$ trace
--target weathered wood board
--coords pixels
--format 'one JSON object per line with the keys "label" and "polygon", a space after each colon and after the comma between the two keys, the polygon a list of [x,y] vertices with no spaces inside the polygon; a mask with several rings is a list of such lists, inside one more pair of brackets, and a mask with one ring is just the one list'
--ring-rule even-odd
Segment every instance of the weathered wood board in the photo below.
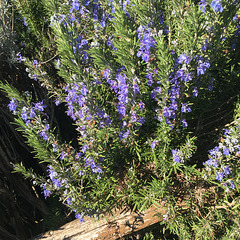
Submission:
{"label": "weathered wood board", "polygon": [[48,232],[38,236],[31,240],[38,240],[42,239],[47,240],[105,240],[103,239],[110,240],[120,239],[123,237],[131,233],[141,230],[158,222],[162,221],[162,216],[165,212],[164,208],[157,208],[153,206],[140,214],[136,213],[127,211],[128,212],[115,211],[114,218],[110,216],[106,216],[106,218],[102,218],[99,220],[91,218],[90,217],[86,218],[84,223],[80,223],[78,219],[64,225],[57,230]]}

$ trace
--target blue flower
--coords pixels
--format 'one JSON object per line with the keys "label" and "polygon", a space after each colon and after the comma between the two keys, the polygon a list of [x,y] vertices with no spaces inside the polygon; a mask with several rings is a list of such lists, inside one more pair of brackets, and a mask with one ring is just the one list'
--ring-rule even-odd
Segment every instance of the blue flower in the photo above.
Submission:
{"label": "blue flower", "polygon": [[20,62],[22,62],[26,60],[23,56],[22,58],[22,56],[19,52],[19,54],[17,54],[17,56],[16,60]]}
{"label": "blue flower", "polygon": [[46,141],[47,141],[48,137],[48,136],[45,131],[41,131],[39,135]]}
{"label": "blue flower", "polygon": [[224,155],[227,156],[230,154],[229,151],[229,149],[225,148],[223,150]]}
{"label": "blue flower", "polygon": [[24,17],[23,19],[23,23],[27,28],[28,26],[26,21],[26,17]]}
{"label": "blue flower", "polygon": [[231,180],[230,185],[230,187],[233,189],[235,189],[235,185]]}
{"label": "blue flower", "polygon": [[83,212],[82,214],[77,213],[75,216],[76,219],[80,219],[79,220],[82,224],[84,221],[83,216],[84,216]]}
{"label": "blue flower", "polygon": [[206,60],[205,62],[200,62],[197,68],[197,75],[199,76],[200,75],[204,75],[207,69],[210,67],[210,63]]}
{"label": "blue flower", "polygon": [[24,121],[27,121],[28,117],[27,112],[27,108],[25,107],[23,107],[22,111],[21,116]]}
{"label": "blue flower", "polygon": [[38,61],[36,60],[34,60],[33,63],[34,65],[38,65]]}
{"label": "blue flower", "polygon": [[222,172],[217,172],[216,176],[216,180],[221,181],[222,181],[224,177],[224,173]]}
{"label": "blue flower", "polygon": [[206,0],[202,0],[198,3],[200,4],[200,9],[201,9],[204,14],[206,10],[205,9],[207,4]]}
{"label": "blue flower", "polygon": [[138,57],[142,56],[142,59],[146,62],[148,62],[150,58],[150,49],[155,47],[156,42],[152,36],[150,29],[145,28],[147,27],[140,26],[138,29],[138,36],[140,44],[140,48],[137,54],[137,58]]}
{"label": "blue flower", "polygon": [[198,95],[197,87],[195,87],[193,91],[193,96],[195,97],[199,96]]}
{"label": "blue flower", "polygon": [[78,0],[73,0],[72,5],[73,9],[77,11],[77,9],[78,11],[80,6]]}
{"label": "blue flower", "polygon": [[43,189],[43,193],[45,198],[49,197],[51,195],[51,191],[47,189],[45,183],[42,187]]}
{"label": "blue flower", "polygon": [[184,161],[183,158],[183,154],[180,150],[176,149],[173,149],[172,151],[173,161],[180,163],[182,163]]}
{"label": "blue flower", "polygon": [[211,4],[211,6],[214,10],[216,12],[222,12],[223,10],[223,8],[221,4],[221,0],[213,0]]}
{"label": "blue flower", "polygon": [[188,104],[184,103],[182,103],[181,111],[182,113],[191,112],[192,111],[190,107],[189,108]]}
{"label": "blue flower", "polygon": [[60,155],[60,159],[63,160],[66,156],[67,155],[63,150]]}
{"label": "blue flower", "polygon": [[43,100],[42,102],[38,102],[34,104],[35,106],[35,110],[37,110],[41,112],[45,110],[43,109],[47,107],[44,105],[43,104]]}
{"label": "blue flower", "polygon": [[229,167],[230,166],[226,166],[224,169],[224,174],[227,175],[231,173],[231,171]]}
{"label": "blue flower", "polygon": [[14,112],[14,110],[15,112],[17,107],[17,103],[16,99],[12,98],[11,99],[11,100],[9,104],[8,103],[9,110]]}
{"label": "blue flower", "polygon": [[121,104],[120,103],[117,107],[117,109],[120,115],[125,116],[126,116],[126,109],[125,105]]}
{"label": "blue flower", "polygon": [[182,125],[184,128],[188,127],[188,124],[184,118],[182,121]]}
{"label": "blue flower", "polygon": [[62,180],[61,182],[58,178],[57,180],[58,174],[58,173],[54,171],[55,170],[51,167],[53,166],[48,166],[49,177],[53,183],[56,188],[59,189],[61,186],[62,188]]}
{"label": "blue flower", "polygon": [[86,5],[84,6],[88,6],[90,4],[90,0],[85,0],[84,4]]}
{"label": "blue flower", "polygon": [[128,137],[130,132],[127,128],[127,131],[125,133],[121,132],[120,131],[119,138],[121,140],[122,140]]}
{"label": "blue flower", "polygon": [[164,15],[162,13],[161,16],[159,18],[159,23],[162,25],[164,22]]}
{"label": "blue flower", "polygon": [[148,85],[151,86],[152,86],[153,82],[153,76],[152,78],[153,73],[152,72],[149,72],[146,74],[146,78],[150,80],[148,80]]}
{"label": "blue flower", "polygon": [[179,56],[177,60],[177,63],[183,63],[184,62],[188,64],[189,64],[191,60],[185,53],[180,55]]}
{"label": "blue flower", "polygon": [[151,144],[151,148],[154,149],[156,147],[156,143],[157,143],[154,139]]}
{"label": "blue flower", "polygon": [[29,118],[33,118],[37,115],[36,114],[33,108],[31,108],[29,116],[31,117]]}
{"label": "blue flower", "polygon": [[66,200],[68,206],[69,204],[69,207],[72,203],[72,202],[69,196]]}

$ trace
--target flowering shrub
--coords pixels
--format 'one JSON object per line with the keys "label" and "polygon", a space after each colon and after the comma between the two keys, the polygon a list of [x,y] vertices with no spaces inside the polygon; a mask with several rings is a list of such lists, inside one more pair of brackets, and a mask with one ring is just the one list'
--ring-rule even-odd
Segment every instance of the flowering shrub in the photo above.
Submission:
{"label": "flowering shrub", "polygon": [[[195,179],[195,187],[203,180],[205,184],[222,188],[220,196],[216,201],[229,201],[229,193],[232,197],[238,190],[238,168],[236,162],[239,151],[238,119],[235,120],[236,126],[226,131],[218,146],[209,151],[209,159],[204,162],[202,172],[197,170],[193,156],[196,150],[196,138],[191,130],[195,128],[194,122],[200,116],[199,103],[208,99],[219,90],[219,76],[217,70],[226,67],[239,49],[239,3],[226,1],[170,1],[148,1],[142,2],[135,0],[119,1],[81,0],[59,1],[41,1],[46,12],[45,23],[51,29],[47,46],[53,46],[53,58],[47,49],[44,54],[39,51],[37,57],[24,59],[19,53],[17,60],[26,64],[29,77],[47,90],[56,107],[65,106],[66,115],[71,118],[78,134],[76,145],[62,141],[46,109],[50,107],[46,105],[44,98],[34,102],[31,94],[22,94],[7,84],[1,84],[1,88],[7,93],[10,99],[9,109],[15,116],[16,121],[36,155],[47,167],[46,176],[39,176],[21,165],[15,166],[16,170],[33,179],[35,184],[41,185],[44,197],[56,194],[75,214],[80,221],[84,221],[84,215],[100,216],[119,207],[129,206],[141,210],[164,199],[168,205],[164,218],[171,230],[184,238],[185,230],[190,234],[200,234],[197,230],[179,229],[178,215],[174,207],[176,203],[177,189],[181,182],[178,177],[181,172],[185,177],[184,184],[188,184]],[[229,81],[239,75],[239,69],[236,63],[229,71],[227,67],[223,76],[229,76]],[[16,5],[27,20],[27,15],[23,13],[23,6],[16,0]],[[210,227],[203,230],[207,234],[213,231]],[[30,24],[29,31],[38,34]],[[48,71],[54,68],[54,77]],[[208,216],[205,210],[202,216]],[[26,26],[30,20],[24,21]]]}

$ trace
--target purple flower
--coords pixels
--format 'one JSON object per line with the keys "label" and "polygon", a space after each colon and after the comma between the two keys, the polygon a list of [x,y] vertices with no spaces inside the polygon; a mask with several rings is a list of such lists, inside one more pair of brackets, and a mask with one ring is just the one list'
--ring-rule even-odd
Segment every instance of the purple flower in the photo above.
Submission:
{"label": "purple flower", "polygon": [[198,96],[198,92],[196,86],[193,91],[193,96],[196,97]]}
{"label": "purple flower", "polygon": [[86,96],[88,91],[86,85],[83,85],[81,91],[82,95],[85,96]]}
{"label": "purple flower", "polygon": [[156,143],[158,143],[154,140],[151,144],[151,148],[154,149],[156,147]]}
{"label": "purple flower", "polygon": [[61,103],[59,99],[56,99],[55,101],[55,105],[58,106],[59,106],[60,102]]}
{"label": "purple flower", "polygon": [[127,130],[124,134],[122,131],[119,135],[119,139],[122,140],[128,137],[130,132],[127,128]]}
{"label": "purple flower", "polygon": [[77,11],[78,11],[80,6],[79,7],[79,3],[78,0],[73,0],[72,5],[73,9]]}
{"label": "purple flower", "polygon": [[16,99],[12,98],[11,99],[11,100],[9,104],[8,105],[9,110],[14,112],[14,110],[15,112],[17,107],[17,103]]}
{"label": "purple flower", "polygon": [[88,6],[90,4],[90,0],[85,0],[84,4],[86,5],[84,6]]}
{"label": "purple flower", "polygon": [[92,167],[92,172],[95,173],[99,173],[99,174],[103,173],[103,172],[100,166],[98,165],[96,165],[93,169]]}
{"label": "purple flower", "polygon": [[212,163],[213,167],[216,168],[219,166],[219,161],[218,160],[214,160]]}
{"label": "purple flower", "polygon": [[66,156],[67,155],[63,150],[60,155],[60,159],[63,160]]}
{"label": "purple flower", "polygon": [[24,121],[27,121],[28,116],[27,115],[27,111],[26,113],[27,108],[25,107],[23,107],[22,111],[21,116]]}
{"label": "purple flower", "polygon": [[208,160],[203,163],[203,165],[213,166],[211,165],[213,165],[213,161],[212,158],[209,158]]}
{"label": "purple flower", "polygon": [[46,124],[44,130],[47,131],[50,129],[50,125],[48,124]]}
{"label": "purple flower", "polygon": [[223,129],[224,131],[224,135],[227,136],[230,131],[227,129]]}
{"label": "purple flower", "polygon": [[66,200],[68,206],[69,204],[69,207],[72,203],[70,198],[68,197]]}
{"label": "purple flower", "polygon": [[213,0],[211,4],[211,6],[214,10],[216,12],[222,12],[223,10],[223,8],[221,4],[221,0]]}
{"label": "purple flower", "polygon": [[183,54],[182,54],[178,57],[177,62],[178,63],[183,63],[184,62],[188,64],[189,64],[191,60],[185,53]]}
{"label": "purple flower", "polygon": [[164,22],[164,15],[162,13],[161,16],[159,18],[159,23],[162,25]]}
{"label": "purple flower", "polygon": [[187,105],[189,104],[183,103],[181,109],[182,114],[183,113],[190,112],[192,111],[190,107]]}
{"label": "purple flower", "polygon": [[84,214],[79,214],[78,212],[75,216],[76,219],[80,219],[79,220],[82,224],[84,222],[83,215]]}
{"label": "purple flower", "polygon": [[31,117],[29,118],[33,118],[37,115],[36,114],[33,108],[31,108],[29,116]]}
{"label": "purple flower", "polygon": [[20,62],[22,62],[26,60],[23,56],[22,58],[22,56],[19,52],[19,54],[17,54],[17,56],[16,60]]}
{"label": "purple flower", "polygon": [[147,27],[140,26],[138,29],[138,37],[140,40],[140,48],[137,54],[137,58],[138,57],[142,56],[142,59],[146,62],[148,62],[150,58],[150,49],[155,47],[156,42],[155,41],[151,34],[151,33],[150,29],[145,28]]}
{"label": "purple flower", "polygon": [[43,138],[46,142],[48,138],[48,136],[45,131],[41,131],[39,135],[42,137],[43,137]]}
{"label": "purple flower", "polygon": [[216,176],[216,180],[221,181],[222,181],[224,177],[224,173],[222,172],[217,172]]}
{"label": "purple flower", "polygon": [[182,121],[182,125],[184,128],[188,127],[188,124],[184,118]]}
{"label": "purple flower", "polygon": [[152,72],[148,72],[146,75],[146,77],[148,80],[148,85],[151,86],[152,86],[153,82],[153,76],[152,78],[153,73]]}
{"label": "purple flower", "polygon": [[229,151],[229,149],[225,148],[223,150],[224,155],[227,156],[230,154]]}
{"label": "purple flower", "polygon": [[183,156],[181,155],[183,155],[181,151],[177,149],[173,149],[172,151],[173,161],[180,163],[181,163],[185,160],[183,160]]}
{"label": "purple flower", "polygon": [[167,118],[171,117],[171,113],[172,114],[170,109],[166,107],[164,107],[163,110],[164,117]]}
{"label": "purple flower", "polygon": [[43,102],[44,101],[33,104],[35,105],[35,110],[37,110],[41,112],[45,110],[43,109],[47,107],[44,105],[43,106]]}
{"label": "purple flower", "polygon": [[56,188],[58,188],[62,187],[62,180],[61,182],[58,178],[57,180],[58,173],[54,171],[55,170],[51,167],[53,166],[48,166],[49,177],[53,183]]}
{"label": "purple flower", "polygon": [[137,84],[133,84],[134,94],[135,95],[139,93],[140,91],[139,86]]}
{"label": "purple flower", "polygon": [[229,167],[230,166],[226,166],[224,169],[224,174],[227,175],[231,173],[231,171]]}
{"label": "purple flower", "polygon": [[85,144],[84,146],[83,144],[82,151],[84,154],[88,148],[89,147]]}
{"label": "purple flower", "polygon": [[200,9],[201,9],[204,14],[206,10],[205,9],[207,4],[206,0],[202,0],[198,3],[200,4]]}
{"label": "purple flower", "polygon": [[23,19],[23,23],[27,28],[28,26],[26,21],[26,17],[24,17]]}
{"label": "purple flower", "polygon": [[121,116],[126,116],[126,109],[125,105],[121,104],[120,103],[117,107],[119,114],[123,115]]}
{"label": "purple flower", "polygon": [[202,50],[205,51],[206,51],[209,45],[208,39],[206,39],[205,43],[202,47]]}
{"label": "purple flower", "polygon": [[43,185],[42,187],[43,189],[43,193],[45,198],[49,197],[51,193],[51,191],[47,189],[46,190],[46,185]]}
{"label": "purple flower", "polygon": [[34,60],[33,63],[34,65],[38,65],[38,61],[36,60]]}
{"label": "purple flower", "polygon": [[235,185],[231,180],[230,184],[230,188],[235,189]]}
{"label": "purple flower", "polygon": [[153,90],[152,92],[151,90],[151,95],[150,95],[152,99],[156,99],[157,93]]}
{"label": "purple flower", "polygon": [[145,105],[142,100],[139,102],[140,111],[141,110],[143,110],[145,106]]}
{"label": "purple flower", "polygon": [[207,60],[206,62],[200,62],[197,68],[197,75],[199,76],[200,75],[204,75],[206,71],[210,66],[210,64]]}

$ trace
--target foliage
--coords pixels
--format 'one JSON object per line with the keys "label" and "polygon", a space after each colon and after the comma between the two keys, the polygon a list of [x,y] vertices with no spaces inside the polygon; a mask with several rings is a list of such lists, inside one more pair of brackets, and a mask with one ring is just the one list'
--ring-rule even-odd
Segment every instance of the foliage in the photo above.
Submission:
{"label": "foliage", "polygon": [[[10,99],[9,108],[15,116],[15,122],[38,158],[47,168],[47,176],[39,176],[20,165],[16,166],[16,170],[33,179],[35,184],[41,185],[45,197],[56,194],[61,196],[61,201],[69,207],[82,222],[85,215],[100,216],[127,205],[136,210],[142,211],[153,204],[158,205],[163,201],[166,207],[166,213],[163,217],[165,226],[182,239],[220,237],[224,232],[236,229],[230,216],[238,216],[239,152],[239,108],[236,108],[236,116],[233,122],[225,131],[225,135],[219,139],[218,146],[209,151],[209,159],[203,160],[203,167],[199,170],[193,157],[198,141],[193,132],[198,126],[198,121],[207,107],[216,107],[220,98],[228,98],[230,94],[240,95],[237,85],[239,74],[239,60],[237,56],[239,48],[239,3],[227,1],[164,1],[100,1],[96,0],[76,1],[57,0],[28,1],[13,1],[19,12],[23,17],[36,46],[27,45],[25,49],[34,49],[34,58],[24,60],[19,54],[18,61],[24,61],[31,78],[45,88],[57,108],[64,107],[66,115],[70,117],[77,132],[77,138],[65,143],[49,113],[54,106],[48,104],[50,99],[40,99],[32,93],[22,93],[8,84],[1,84],[0,88],[5,91]],[[40,14],[36,15],[36,9],[40,9]]]}

